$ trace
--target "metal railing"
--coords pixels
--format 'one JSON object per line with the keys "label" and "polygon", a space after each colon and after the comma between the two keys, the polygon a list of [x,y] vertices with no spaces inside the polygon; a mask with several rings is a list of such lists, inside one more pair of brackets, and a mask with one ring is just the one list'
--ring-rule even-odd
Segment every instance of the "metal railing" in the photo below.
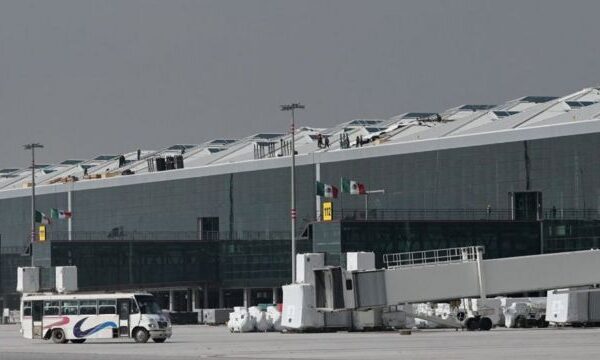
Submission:
{"label": "metal railing", "polygon": [[[543,209],[541,219],[535,214],[528,217],[523,214],[515,213],[510,209],[487,209],[482,209],[370,209],[366,212],[365,209],[350,209],[334,210],[333,215],[333,220],[364,220],[368,218],[369,221],[419,220],[488,220],[493,221],[506,220],[589,220],[600,219],[600,211],[593,209]],[[368,213],[368,217],[364,216]]]}
{"label": "metal railing", "polygon": [[[480,209],[368,209],[368,220],[382,220],[386,221],[401,220],[512,220],[512,211],[509,209],[498,209],[494,210]],[[363,209],[344,209],[335,211],[333,215],[335,220],[365,220],[367,211]]]}
{"label": "metal railing", "polygon": [[383,256],[385,266],[389,269],[393,269],[403,267],[408,267],[461,262],[474,261],[476,260],[479,252],[483,253],[485,247],[481,246],[469,246],[467,247],[462,247],[442,249],[419,251],[399,253],[385,254]]}
{"label": "metal railing", "polygon": [[[199,232],[195,231],[113,231],[75,231],[71,233],[70,239],[75,241],[98,240],[112,240],[117,241],[126,240],[166,240],[189,241],[208,240],[206,241],[221,240],[290,240],[290,231],[237,231],[231,232],[203,231]],[[68,231],[49,231],[46,238],[51,241],[64,241],[69,239],[69,235]]]}

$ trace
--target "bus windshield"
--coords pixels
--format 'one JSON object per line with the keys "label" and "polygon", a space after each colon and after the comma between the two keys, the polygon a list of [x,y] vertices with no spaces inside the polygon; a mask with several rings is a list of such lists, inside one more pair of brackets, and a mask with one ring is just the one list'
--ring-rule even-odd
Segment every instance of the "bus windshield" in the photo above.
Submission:
{"label": "bus windshield", "polygon": [[135,300],[136,298],[141,314],[162,314],[162,310],[158,304],[155,300],[153,296],[141,295],[135,295]]}

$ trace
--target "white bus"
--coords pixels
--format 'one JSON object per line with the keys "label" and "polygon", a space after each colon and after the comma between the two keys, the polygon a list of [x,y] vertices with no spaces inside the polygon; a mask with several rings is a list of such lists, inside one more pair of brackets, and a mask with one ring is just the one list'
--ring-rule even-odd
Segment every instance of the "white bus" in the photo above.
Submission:
{"label": "white bus", "polygon": [[99,294],[23,294],[21,301],[21,332],[24,337],[30,339],[51,339],[56,343],[65,343],[69,340],[73,343],[82,343],[91,338],[116,338],[129,337],[140,343],[146,343],[150,338],[157,343],[161,343],[171,336],[172,330],[169,318],[164,314],[152,295],[145,293],[125,293]]}

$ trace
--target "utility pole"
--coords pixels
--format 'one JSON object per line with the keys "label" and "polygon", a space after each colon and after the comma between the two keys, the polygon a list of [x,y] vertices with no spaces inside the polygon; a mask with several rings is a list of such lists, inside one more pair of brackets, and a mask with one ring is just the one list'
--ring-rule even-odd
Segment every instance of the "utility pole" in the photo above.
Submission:
{"label": "utility pole", "polygon": [[303,109],[306,107],[298,102],[286,105],[281,105],[281,111],[291,111],[291,182],[291,207],[290,211],[291,221],[291,245],[292,267],[292,283],[295,283],[296,277],[296,262],[295,223],[296,219],[295,194],[295,122],[294,111],[297,109]]}
{"label": "utility pole", "polygon": [[31,184],[32,191],[31,202],[31,232],[30,245],[31,266],[34,266],[33,247],[36,237],[36,224],[35,217],[36,213],[35,198],[35,148],[43,148],[43,145],[36,143],[25,144],[24,147],[25,150],[31,150],[32,159],[31,170],[31,175],[32,179]]}

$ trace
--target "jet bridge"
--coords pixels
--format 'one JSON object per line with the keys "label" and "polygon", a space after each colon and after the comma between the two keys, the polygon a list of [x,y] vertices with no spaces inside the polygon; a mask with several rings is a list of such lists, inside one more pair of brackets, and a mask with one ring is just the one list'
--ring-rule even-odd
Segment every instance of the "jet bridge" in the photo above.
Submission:
{"label": "jet bridge", "polygon": [[331,311],[353,309],[366,309],[399,304],[446,300],[462,298],[525,292],[590,285],[600,283],[600,250],[592,250],[483,260],[484,247],[465,247],[458,248],[406,253],[390,254],[384,256],[385,269],[358,271],[346,271],[338,267],[329,267],[315,270],[315,284],[316,306],[319,311]]}

